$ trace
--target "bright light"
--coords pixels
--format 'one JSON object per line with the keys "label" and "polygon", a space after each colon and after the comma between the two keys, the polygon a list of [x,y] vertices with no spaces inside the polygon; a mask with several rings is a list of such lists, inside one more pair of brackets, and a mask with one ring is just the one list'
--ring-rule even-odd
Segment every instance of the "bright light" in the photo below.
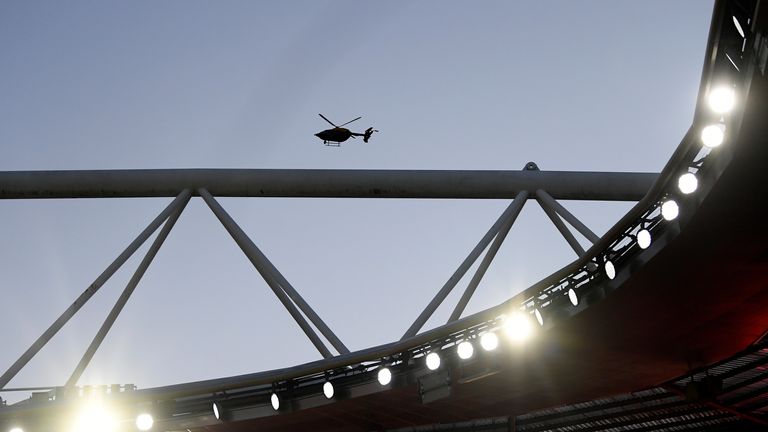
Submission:
{"label": "bright light", "polygon": [[136,421],[136,427],[141,431],[147,431],[151,429],[154,423],[153,417],[147,413],[142,413],[137,416]]}
{"label": "bright light", "polygon": [[392,377],[391,371],[388,368],[384,367],[380,368],[377,374],[377,378],[380,385],[384,386],[388,385],[391,381]]}
{"label": "bright light", "polygon": [[578,299],[577,295],[574,290],[573,288],[569,289],[568,294],[569,299],[573,306],[577,306],[578,304]]}
{"label": "bright light", "polygon": [[489,332],[482,335],[480,339],[481,347],[486,351],[491,351],[495,350],[498,346],[499,342],[498,337],[494,332]]}
{"label": "bright light", "polygon": [[611,280],[615,278],[616,274],[616,272],[614,264],[610,261],[606,261],[605,265],[604,266],[605,272],[607,276]]}
{"label": "bright light", "polygon": [[693,192],[697,189],[698,185],[698,181],[696,176],[692,173],[685,173],[679,177],[678,182],[678,186],[680,191],[684,194],[689,194]]}
{"label": "bright light", "polygon": [[426,365],[429,370],[433,370],[433,371],[439,368],[441,361],[439,354],[435,352],[430,352],[426,357]]}
{"label": "bright light", "polygon": [[472,357],[474,352],[474,348],[472,344],[468,341],[462,341],[457,347],[457,352],[460,359],[464,360],[468,359]]}
{"label": "bright light", "polygon": [[270,400],[272,406],[275,411],[279,410],[280,406],[280,401],[279,397],[276,393],[272,393]]}
{"label": "bright light", "polygon": [[661,211],[662,215],[664,219],[670,221],[675,219],[679,214],[679,208],[677,204],[674,200],[668,200],[662,204]]}
{"label": "bright light", "polygon": [[330,381],[326,381],[323,386],[323,392],[324,394],[327,399],[331,399],[334,395],[334,387]]}
{"label": "bright light", "polygon": [[720,124],[714,124],[705,127],[702,131],[701,136],[702,143],[709,148],[713,148],[717,147],[723,143],[725,134],[724,126]]}
{"label": "bright light", "polygon": [[638,245],[641,249],[647,249],[650,245],[652,240],[651,235],[649,231],[645,229],[643,229],[638,232],[636,237]]}
{"label": "bright light", "polygon": [[15,427],[9,430],[11,431],[8,432],[24,432],[22,428],[19,427]]}
{"label": "bright light", "polygon": [[113,414],[106,405],[98,401],[90,401],[76,416],[73,423],[72,432],[112,432],[117,430],[118,424]]}
{"label": "bright light", "polygon": [[733,88],[725,87],[718,87],[710,92],[708,99],[709,106],[715,113],[722,114],[729,112],[732,110],[735,104],[735,93]]}
{"label": "bright light", "polygon": [[539,310],[535,308],[534,313],[536,319],[540,326],[543,326],[544,322],[543,321],[543,317]]}
{"label": "bright light", "polygon": [[739,22],[735,16],[732,16],[734,24],[741,37],[744,38],[745,36],[745,34]]}
{"label": "bright light", "polygon": [[220,421],[221,417],[222,412],[218,403],[217,402],[213,402],[212,407],[213,412],[216,419]]}
{"label": "bright light", "polygon": [[517,312],[507,317],[504,323],[504,329],[509,338],[518,342],[522,342],[529,338],[532,332],[532,326],[528,317],[521,313]]}

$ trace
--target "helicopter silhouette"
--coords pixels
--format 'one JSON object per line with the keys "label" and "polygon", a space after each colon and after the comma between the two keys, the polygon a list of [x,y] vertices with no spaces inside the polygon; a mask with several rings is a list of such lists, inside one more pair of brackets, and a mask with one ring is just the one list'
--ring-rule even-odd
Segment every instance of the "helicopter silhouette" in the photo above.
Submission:
{"label": "helicopter silhouette", "polygon": [[326,146],[333,146],[338,147],[343,142],[350,138],[354,138],[357,136],[362,136],[365,143],[367,143],[374,132],[379,132],[370,127],[363,133],[355,133],[346,128],[341,127],[363,118],[362,117],[358,117],[343,124],[338,126],[321,114],[318,115],[335,128],[322,131],[314,135],[321,139]]}

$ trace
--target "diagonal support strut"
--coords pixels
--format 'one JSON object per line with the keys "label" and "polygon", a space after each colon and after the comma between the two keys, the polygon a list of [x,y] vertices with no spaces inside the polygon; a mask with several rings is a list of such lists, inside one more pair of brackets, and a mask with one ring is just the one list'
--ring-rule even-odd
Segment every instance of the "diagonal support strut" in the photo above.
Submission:
{"label": "diagonal support strut", "polygon": [[570,231],[555,210],[544,200],[538,197],[538,190],[537,192],[537,201],[555,226],[579,257],[583,256],[585,253],[584,249]]}
{"label": "diagonal support strut", "polygon": [[4,388],[18,373],[50,340],[90,299],[103,285],[114,274],[178,207],[182,201],[188,200],[190,195],[189,190],[180,194],[160,213],[86,289],[13,364],[0,378],[0,389]]}
{"label": "diagonal support strut", "polygon": [[177,209],[166,221],[164,225],[150,247],[120,296],[95,336],[67,381],[64,387],[72,387],[76,385],[80,377],[87,367],[109,331],[140,281],[162,245],[174,226],[189,201],[191,194],[191,190],[185,190],[183,193],[185,197],[179,204]]}
{"label": "diagonal support strut", "polygon": [[564,219],[583,235],[587,239],[594,244],[598,242],[600,238],[576,217],[545,191],[540,189],[535,192],[538,199],[545,202],[559,214]]}
{"label": "diagonal support strut", "polygon": [[443,286],[401,338],[403,340],[413,336],[419,331],[452,290],[497,234],[503,225],[515,211],[515,202],[513,201],[504,211],[479,242],[446,282]]}
{"label": "diagonal support strut", "polygon": [[283,276],[207,190],[202,188],[197,191],[203,199],[267,283],[278,298],[323,356],[327,358],[333,356],[320,340],[296,308],[297,305],[307,317],[334,347],[341,354],[349,353],[348,349]]}
{"label": "diagonal support strut", "polygon": [[522,190],[514,199],[512,205],[514,208],[507,219],[501,227],[494,240],[468,285],[448,320],[448,323],[458,320],[463,312],[498,251],[522,209],[528,198],[528,193]]}

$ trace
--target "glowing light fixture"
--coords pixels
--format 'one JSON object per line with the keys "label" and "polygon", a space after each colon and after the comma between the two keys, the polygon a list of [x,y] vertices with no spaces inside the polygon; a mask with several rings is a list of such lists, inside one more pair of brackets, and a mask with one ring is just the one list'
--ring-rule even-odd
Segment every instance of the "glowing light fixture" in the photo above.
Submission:
{"label": "glowing light fixture", "polygon": [[696,176],[692,173],[685,173],[680,176],[678,180],[678,187],[680,191],[684,194],[688,194],[692,193],[697,189],[698,185],[698,181]]}
{"label": "glowing light fixture", "polygon": [[615,278],[616,274],[616,272],[614,264],[610,261],[606,261],[604,267],[605,272],[607,276],[611,280]]}
{"label": "glowing light fixture", "polygon": [[486,351],[491,351],[495,350],[498,346],[499,342],[498,337],[494,332],[489,332],[482,335],[480,339],[480,343],[482,348]]}
{"label": "glowing light fixture", "polygon": [[222,408],[218,402],[213,402],[212,404],[212,408],[214,416],[217,420],[221,420],[221,419],[223,412]]}
{"label": "glowing light fixture", "polygon": [[117,431],[118,425],[115,417],[106,405],[98,401],[89,401],[77,415],[74,420],[72,432],[112,432]]}
{"label": "glowing light fixture", "polygon": [[8,432],[23,432],[25,431],[21,428],[19,427],[15,427],[9,430],[11,431]]}
{"label": "glowing light fixture", "polygon": [[324,394],[327,399],[331,399],[334,395],[335,392],[333,384],[329,381],[326,381],[323,386],[323,392]]}
{"label": "glowing light fixture", "polygon": [[540,312],[538,309],[535,309],[534,312],[536,319],[540,326],[543,326],[544,323],[542,314]]}
{"label": "glowing light fixture", "polygon": [[474,348],[471,342],[467,341],[462,341],[457,347],[457,352],[460,359],[466,360],[472,357],[474,353]]}
{"label": "glowing light fixture", "polygon": [[706,147],[711,148],[715,148],[719,146],[723,143],[725,135],[725,129],[724,125],[720,124],[713,124],[709,125],[702,129],[701,138],[702,142]]}
{"label": "glowing light fixture", "polygon": [[745,34],[739,22],[735,16],[732,16],[734,24],[741,37],[744,38],[745,36]]}
{"label": "glowing light fixture", "polygon": [[275,411],[279,410],[280,406],[280,400],[279,396],[275,393],[272,393],[270,400],[272,406]]}
{"label": "glowing light fixture", "polygon": [[568,295],[569,299],[573,306],[577,306],[578,304],[578,297],[573,288],[571,288],[570,290],[569,288]]}
{"label": "glowing light fixture", "polygon": [[645,229],[643,229],[638,232],[636,237],[638,245],[641,249],[647,249],[650,245],[652,240],[650,232]]}
{"label": "glowing light fixture", "polygon": [[710,108],[716,113],[723,114],[731,111],[735,105],[735,93],[733,88],[723,86],[714,89],[709,93],[708,101]]}
{"label": "glowing light fixture", "polygon": [[505,331],[509,338],[517,342],[522,342],[526,340],[531,336],[532,328],[529,317],[519,312],[516,312],[506,318],[504,325]]}
{"label": "glowing light fixture", "polygon": [[435,352],[430,352],[426,357],[426,365],[429,370],[433,370],[433,371],[439,368],[441,361],[439,354]]}
{"label": "glowing light fixture", "polygon": [[377,374],[377,378],[380,385],[385,386],[387,385],[391,382],[392,378],[392,374],[388,367],[383,367],[381,368],[380,368]]}
{"label": "glowing light fixture", "polygon": [[151,414],[146,413],[142,413],[137,416],[136,421],[136,427],[141,431],[149,431],[152,427],[154,423],[154,420]]}
{"label": "glowing light fixture", "polygon": [[662,204],[661,211],[662,215],[664,219],[670,221],[675,219],[679,214],[679,208],[677,203],[673,200],[668,200]]}

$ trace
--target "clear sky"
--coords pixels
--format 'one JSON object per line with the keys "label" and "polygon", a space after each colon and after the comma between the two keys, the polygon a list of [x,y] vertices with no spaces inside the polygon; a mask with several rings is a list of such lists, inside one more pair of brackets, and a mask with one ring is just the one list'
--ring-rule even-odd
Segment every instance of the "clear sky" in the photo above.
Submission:
{"label": "clear sky", "polygon": [[[544,170],[659,172],[691,123],[712,9],[712,2],[512,1],[463,2],[253,1],[90,1],[48,2],[0,1],[0,170],[177,168],[516,169],[533,160]],[[352,350],[397,340],[502,211],[505,201],[402,200],[230,199],[220,201],[288,279]],[[273,369],[319,359],[318,354],[201,200],[193,199],[79,383],[133,383],[145,387]],[[5,370],[167,203],[169,199],[0,201],[0,369]],[[475,312],[503,301],[576,257],[537,205],[529,202],[466,311]],[[145,246],[36,357],[9,386],[63,385],[142,256]],[[312,135],[328,126],[317,113],[340,123],[362,115],[352,130],[373,126],[382,131],[367,144],[351,140],[340,148],[326,148]],[[630,207],[629,203],[567,202],[563,203],[600,235]],[[427,326],[445,322],[467,280],[463,282]]]}

